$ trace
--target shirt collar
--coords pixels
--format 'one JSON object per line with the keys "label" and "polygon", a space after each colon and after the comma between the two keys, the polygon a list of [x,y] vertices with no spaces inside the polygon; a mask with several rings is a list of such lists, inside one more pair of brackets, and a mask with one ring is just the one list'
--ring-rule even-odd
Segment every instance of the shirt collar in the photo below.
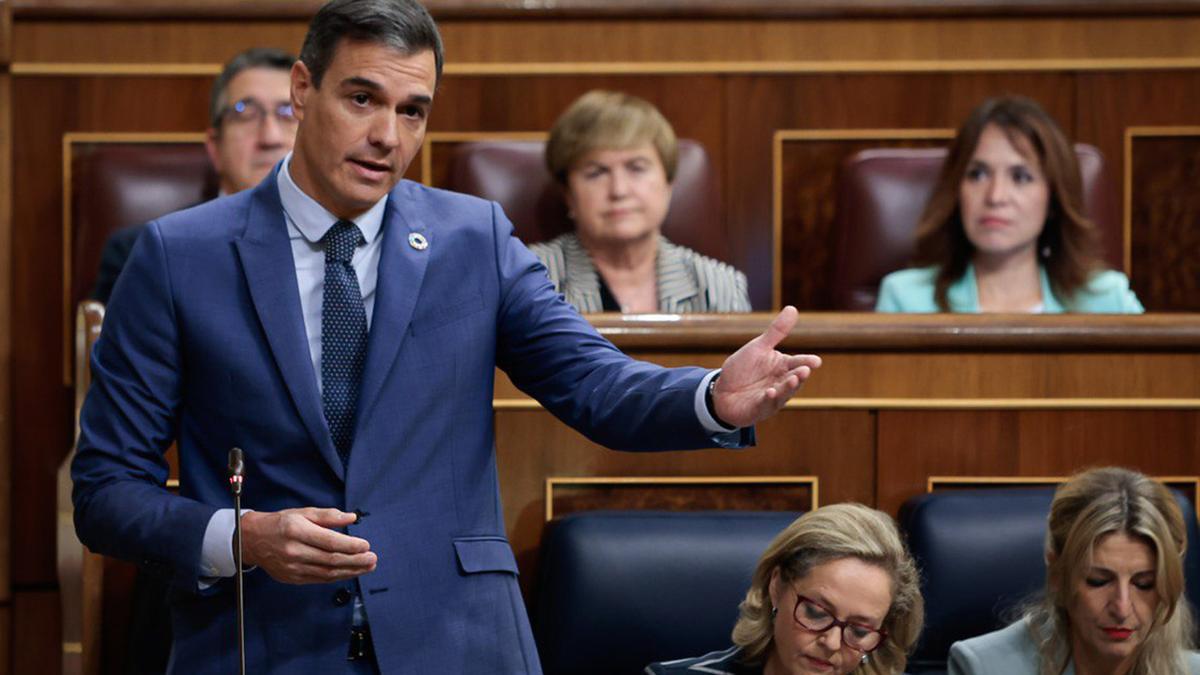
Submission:
{"label": "shirt collar", "polygon": [[[283,209],[296,228],[306,240],[314,244],[320,242],[326,233],[339,219],[297,186],[290,175],[291,151],[282,160],[277,183]],[[388,196],[386,194],[368,210],[353,219],[368,244],[378,236],[381,230]]]}

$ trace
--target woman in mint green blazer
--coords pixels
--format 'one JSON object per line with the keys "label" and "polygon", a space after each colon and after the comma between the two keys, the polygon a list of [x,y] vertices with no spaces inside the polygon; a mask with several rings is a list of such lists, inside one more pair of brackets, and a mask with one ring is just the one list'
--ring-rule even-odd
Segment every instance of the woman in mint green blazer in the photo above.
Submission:
{"label": "woman in mint green blazer", "polygon": [[1058,488],[1050,509],[1045,547],[1047,578],[1044,595],[1029,605],[1020,620],[1001,630],[952,644],[948,666],[950,675],[1200,675],[1200,655],[1193,651],[1193,614],[1184,597],[1185,581],[1183,560],[1187,542],[1184,516],[1170,491],[1160,483],[1132,470],[1108,467],[1089,470],[1077,475]]}
{"label": "woman in mint green blazer", "polygon": [[1143,309],[1122,273],[1102,268],[1097,251],[1095,228],[1083,213],[1082,182],[1076,153],[1058,125],[1034,101],[1020,97],[991,98],[975,109],[956,135],[918,227],[917,268],[896,271],[882,279],[876,310],[883,312],[1142,313]]}

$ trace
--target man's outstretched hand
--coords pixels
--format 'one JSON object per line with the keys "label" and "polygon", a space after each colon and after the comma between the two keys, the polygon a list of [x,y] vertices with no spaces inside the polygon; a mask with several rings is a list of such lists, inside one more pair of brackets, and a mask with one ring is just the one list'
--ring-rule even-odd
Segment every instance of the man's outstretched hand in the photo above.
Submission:
{"label": "man's outstretched hand", "polygon": [[778,314],[764,333],[750,341],[726,359],[720,376],[713,391],[713,404],[719,418],[728,424],[739,427],[750,426],[776,413],[822,363],[817,355],[786,355],[774,349],[790,332],[797,322],[799,312],[792,306],[787,306]]}

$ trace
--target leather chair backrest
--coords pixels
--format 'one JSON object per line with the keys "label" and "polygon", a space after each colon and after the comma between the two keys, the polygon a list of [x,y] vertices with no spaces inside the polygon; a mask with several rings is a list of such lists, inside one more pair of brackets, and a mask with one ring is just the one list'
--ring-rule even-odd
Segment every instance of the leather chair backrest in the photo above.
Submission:
{"label": "leather chair backrest", "polygon": [[730,635],[758,560],[768,543],[800,514],[792,512],[735,512],[592,511],[569,515],[550,523],[542,541],[541,578],[534,624],[544,671],[556,675],[636,675],[649,663],[697,656],[732,645]]}
{"label": "leather chair backrest", "polygon": [[193,205],[216,196],[217,180],[202,143],[142,142],[86,142],[72,144],[70,201],[71,227],[71,306],[85,298],[94,282],[104,244],[110,234],[121,228],[146,222],[170,212]]}
{"label": "leather chair backrest", "polygon": [[[951,643],[993,631],[1007,624],[1019,606],[1045,588],[1044,540],[1054,487],[942,491],[926,494],[908,500],[901,509],[899,521],[921,573],[926,612],[925,629],[908,665],[911,673],[944,672]],[[1195,542],[1200,533],[1192,503],[1176,492],[1188,529],[1189,548],[1184,562],[1188,596],[1193,602],[1200,598],[1200,560]]]}
{"label": "leather chair backrest", "polygon": [[[545,143],[541,141],[480,141],[460,144],[453,153],[449,184],[444,187],[498,202],[514,225],[517,236],[528,244],[545,241],[573,229],[561,188],[545,168],[543,157]],[[717,177],[704,147],[694,140],[680,139],[679,155],[669,211],[663,223],[663,234],[672,241],[720,260],[728,259]]]}
{"label": "leather chair backrest", "polygon": [[[843,161],[837,177],[835,226],[836,242],[831,289],[831,308],[836,310],[869,311],[874,308],[879,284],[887,273],[910,266],[915,250],[917,226],[946,156],[945,148],[877,148],[858,152]],[[1114,200],[1104,174],[1103,156],[1094,146],[1076,144],[1083,182],[1085,209],[1099,230],[1104,260],[1111,267],[1121,270],[1123,263],[1123,235]]]}

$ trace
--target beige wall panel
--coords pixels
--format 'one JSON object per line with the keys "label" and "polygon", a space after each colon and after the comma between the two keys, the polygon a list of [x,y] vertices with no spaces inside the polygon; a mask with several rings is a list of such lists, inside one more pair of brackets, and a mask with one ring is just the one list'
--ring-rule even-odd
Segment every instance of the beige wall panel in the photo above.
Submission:
{"label": "beige wall panel", "polygon": [[[535,20],[444,20],[441,25],[451,66],[472,63],[702,61],[818,61],[988,59],[1087,59],[1200,57],[1200,16],[1177,17],[1017,18],[824,20]],[[256,44],[298,49],[305,28],[304,21],[144,21],[106,22],[99,31],[96,22],[31,20],[16,23],[14,41],[15,62],[131,62],[218,63],[240,48]]]}

